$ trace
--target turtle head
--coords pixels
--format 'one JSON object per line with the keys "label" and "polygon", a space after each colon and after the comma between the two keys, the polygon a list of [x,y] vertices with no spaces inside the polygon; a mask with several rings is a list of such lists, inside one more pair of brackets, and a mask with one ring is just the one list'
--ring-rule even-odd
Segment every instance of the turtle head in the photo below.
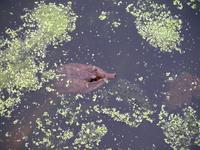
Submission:
{"label": "turtle head", "polygon": [[91,82],[93,82],[103,80],[114,79],[116,77],[116,73],[109,73],[98,67],[94,66],[92,66],[91,71],[92,74],[91,75],[88,81]]}

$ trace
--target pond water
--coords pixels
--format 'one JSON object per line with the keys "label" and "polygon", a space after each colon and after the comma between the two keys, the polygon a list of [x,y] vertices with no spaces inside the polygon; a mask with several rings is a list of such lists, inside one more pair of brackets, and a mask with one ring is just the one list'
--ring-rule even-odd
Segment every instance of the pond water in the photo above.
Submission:
{"label": "pond water", "polygon": [[[199,50],[200,44],[200,1],[172,0],[167,1],[147,0],[126,0],[122,1],[116,0],[75,0],[71,1],[63,0],[47,0],[43,1],[35,0],[1,0],[0,11],[0,132],[0,150],[15,149],[19,150],[28,149],[57,149],[61,150],[66,149],[130,150],[188,149],[193,150],[200,149],[200,54]],[[51,87],[57,75],[55,71],[58,66],[70,63],[91,64],[97,66],[106,71],[117,74],[116,78],[111,80],[106,84],[88,93],[71,93],[63,95]]]}

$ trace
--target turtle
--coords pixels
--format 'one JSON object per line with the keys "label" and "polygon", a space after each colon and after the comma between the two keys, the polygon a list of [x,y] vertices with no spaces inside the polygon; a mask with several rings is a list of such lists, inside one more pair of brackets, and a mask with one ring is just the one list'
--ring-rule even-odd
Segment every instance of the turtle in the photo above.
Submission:
{"label": "turtle", "polygon": [[106,83],[108,83],[108,80],[113,79],[116,77],[116,73],[109,73],[105,71],[99,67],[90,64],[70,63],[69,64],[65,64],[58,67],[55,72],[59,77],[55,80],[53,84],[54,88],[59,94],[76,93],[87,93],[92,91],[105,84]]}

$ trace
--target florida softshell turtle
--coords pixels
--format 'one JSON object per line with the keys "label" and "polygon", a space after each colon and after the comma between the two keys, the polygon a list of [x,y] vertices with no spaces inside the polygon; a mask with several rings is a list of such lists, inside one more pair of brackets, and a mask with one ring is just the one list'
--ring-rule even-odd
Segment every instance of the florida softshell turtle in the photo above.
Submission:
{"label": "florida softshell turtle", "polygon": [[189,104],[191,101],[193,96],[194,97],[200,97],[200,78],[193,75],[189,73],[185,72],[184,72],[175,79],[173,81],[169,82],[168,89],[169,89],[167,93],[167,102],[168,106],[173,109],[177,107],[180,107],[185,104]]}
{"label": "florida softshell turtle", "polygon": [[[76,93],[84,93],[92,91],[106,83],[108,79],[112,79],[115,78],[116,74],[114,73],[108,73],[101,69],[101,68],[91,65],[81,64],[76,63],[73,63],[69,64],[65,64],[61,66],[56,69],[56,74],[59,75],[58,79],[54,80],[52,85],[56,92],[57,94],[57,92],[61,94]],[[24,121],[25,121],[23,126],[19,128],[23,129],[19,133],[16,127],[9,133],[13,136],[10,137],[9,143],[10,142],[8,145],[15,149],[18,149],[24,141],[23,136],[27,136],[31,133],[33,129],[31,126],[30,122],[35,122],[37,118],[41,116],[44,112],[48,110],[50,106],[49,102],[45,101],[45,103],[39,107],[36,111],[33,112],[34,115],[31,115],[31,118],[28,114],[28,118],[23,120]],[[55,95],[50,95],[53,96]]]}
{"label": "florida softshell turtle", "polygon": [[63,65],[56,69],[56,74],[60,76],[59,77],[54,83],[54,86],[56,91],[61,94],[74,93],[86,93],[94,90],[106,83],[110,79],[112,79],[116,77],[116,74],[114,73],[109,73],[96,66],[92,65],[83,64],[75,63],[69,63],[71,64],[67,64]]}

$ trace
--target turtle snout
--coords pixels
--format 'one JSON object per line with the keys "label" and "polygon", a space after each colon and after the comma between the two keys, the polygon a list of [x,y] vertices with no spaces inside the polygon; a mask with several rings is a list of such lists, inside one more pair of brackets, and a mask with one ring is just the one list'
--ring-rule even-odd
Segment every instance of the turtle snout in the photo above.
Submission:
{"label": "turtle snout", "polygon": [[106,72],[105,77],[109,79],[113,79],[116,78],[116,73],[107,73]]}

